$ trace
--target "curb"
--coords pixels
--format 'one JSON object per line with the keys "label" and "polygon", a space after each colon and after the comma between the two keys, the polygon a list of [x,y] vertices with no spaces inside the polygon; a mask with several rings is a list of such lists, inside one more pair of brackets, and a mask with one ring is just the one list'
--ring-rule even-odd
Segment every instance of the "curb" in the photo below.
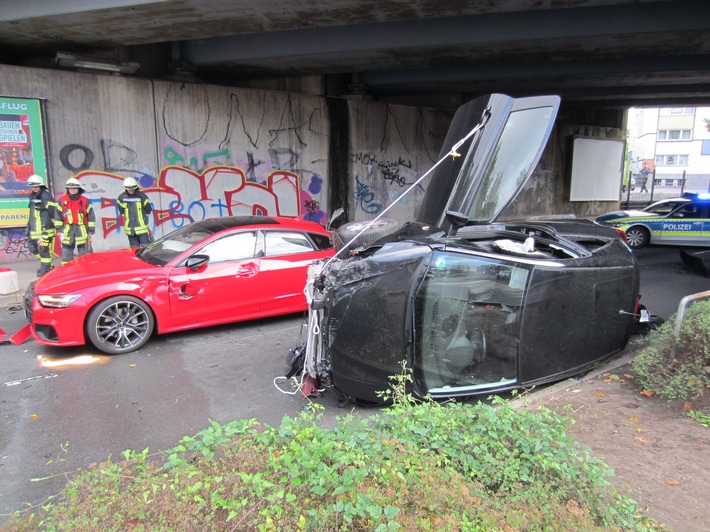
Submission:
{"label": "curb", "polygon": [[540,390],[536,390],[529,394],[524,393],[510,401],[510,405],[517,409],[533,406],[556,394],[565,393],[570,391],[581,382],[595,378],[631,362],[645,345],[645,341],[641,340],[632,340],[620,354],[613,358],[602,363],[586,373],[575,376],[548,386]]}

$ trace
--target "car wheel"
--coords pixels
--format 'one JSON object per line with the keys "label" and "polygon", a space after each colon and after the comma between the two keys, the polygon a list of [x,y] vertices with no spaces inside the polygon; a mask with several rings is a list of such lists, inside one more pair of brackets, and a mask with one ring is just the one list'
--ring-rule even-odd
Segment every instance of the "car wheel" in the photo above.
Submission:
{"label": "car wheel", "polygon": [[643,247],[648,244],[649,240],[649,233],[647,229],[643,227],[638,226],[634,226],[626,230],[626,236],[628,245],[633,249],[639,249]]}
{"label": "car wheel", "polygon": [[350,249],[354,249],[360,247],[366,247],[380,239],[395,232],[401,227],[401,223],[396,220],[387,218],[381,218],[371,224],[371,221],[351,222],[342,226],[335,231],[346,246]]}
{"label": "car wheel", "polygon": [[97,348],[107,354],[121,354],[130,352],[138,349],[148,341],[154,329],[154,318],[151,310],[146,303],[132,296],[117,296],[105,300],[96,305],[88,315],[86,326],[88,336],[92,344]]}

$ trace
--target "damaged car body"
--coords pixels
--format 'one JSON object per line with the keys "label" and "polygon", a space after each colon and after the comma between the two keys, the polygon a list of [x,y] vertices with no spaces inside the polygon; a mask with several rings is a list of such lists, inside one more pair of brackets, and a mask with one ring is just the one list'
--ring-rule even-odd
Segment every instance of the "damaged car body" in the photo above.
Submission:
{"label": "damaged car body", "polygon": [[[631,334],[638,303],[639,275],[635,258],[617,231],[583,219],[558,219],[505,222],[495,221],[532,175],[550,135],[559,105],[557,95],[516,99],[496,93],[467,103],[456,112],[416,221],[397,226],[391,234],[381,237],[381,224],[377,224],[378,240],[368,243],[366,227],[348,242],[341,242],[337,256],[312,265],[307,290],[310,304],[307,342],[295,350],[296,370],[322,387],[334,387],[348,399],[380,404],[393,376],[401,373],[403,361],[411,372],[410,392],[417,397],[450,398],[496,393],[558,380],[584,371],[624,349]],[[353,234],[347,225],[337,231],[344,240]]]}

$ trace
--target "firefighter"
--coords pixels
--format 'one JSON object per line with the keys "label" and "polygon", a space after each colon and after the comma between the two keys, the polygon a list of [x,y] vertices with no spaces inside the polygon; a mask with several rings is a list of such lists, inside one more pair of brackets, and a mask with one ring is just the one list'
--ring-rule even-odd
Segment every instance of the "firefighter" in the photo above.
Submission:
{"label": "firefighter", "polygon": [[123,218],[123,224],[124,230],[129,240],[129,247],[134,248],[143,247],[152,241],[150,230],[148,224],[149,216],[152,211],[152,205],[147,195],[139,190],[138,182],[133,177],[127,177],[123,183],[125,191],[119,195],[116,201],[117,206]]}
{"label": "firefighter", "polygon": [[28,249],[32,254],[39,258],[40,267],[37,271],[37,276],[39,277],[50,271],[53,267],[51,246],[57,230],[62,224],[60,213],[57,203],[47,189],[44,178],[36,174],[30,176],[27,181],[32,190],[29,197],[29,217],[27,227],[27,233],[28,239],[27,243]]}
{"label": "firefighter", "polygon": [[59,201],[63,223],[63,229],[61,234],[62,252],[62,264],[65,264],[73,259],[74,249],[76,248],[78,256],[82,256],[86,253],[91,251],[91,238],[95,231],[95,215],[90,201],[83,195],[84,189],[80,181],[75,178],[70,178],[66,183],[66,193],[62,195]]}

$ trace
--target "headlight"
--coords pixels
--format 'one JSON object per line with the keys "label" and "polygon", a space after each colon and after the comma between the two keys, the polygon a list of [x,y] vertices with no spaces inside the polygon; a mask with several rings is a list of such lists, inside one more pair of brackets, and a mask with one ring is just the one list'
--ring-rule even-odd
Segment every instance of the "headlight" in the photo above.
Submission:
{"label": "headlight", "polygon": [[37,296],[40,303],[43,307],[52,308],[65,308],[75,301],[81,297],[81,294],[75,294],[73,295],[63,295],[59,296],[51,295],[41,295]]}

